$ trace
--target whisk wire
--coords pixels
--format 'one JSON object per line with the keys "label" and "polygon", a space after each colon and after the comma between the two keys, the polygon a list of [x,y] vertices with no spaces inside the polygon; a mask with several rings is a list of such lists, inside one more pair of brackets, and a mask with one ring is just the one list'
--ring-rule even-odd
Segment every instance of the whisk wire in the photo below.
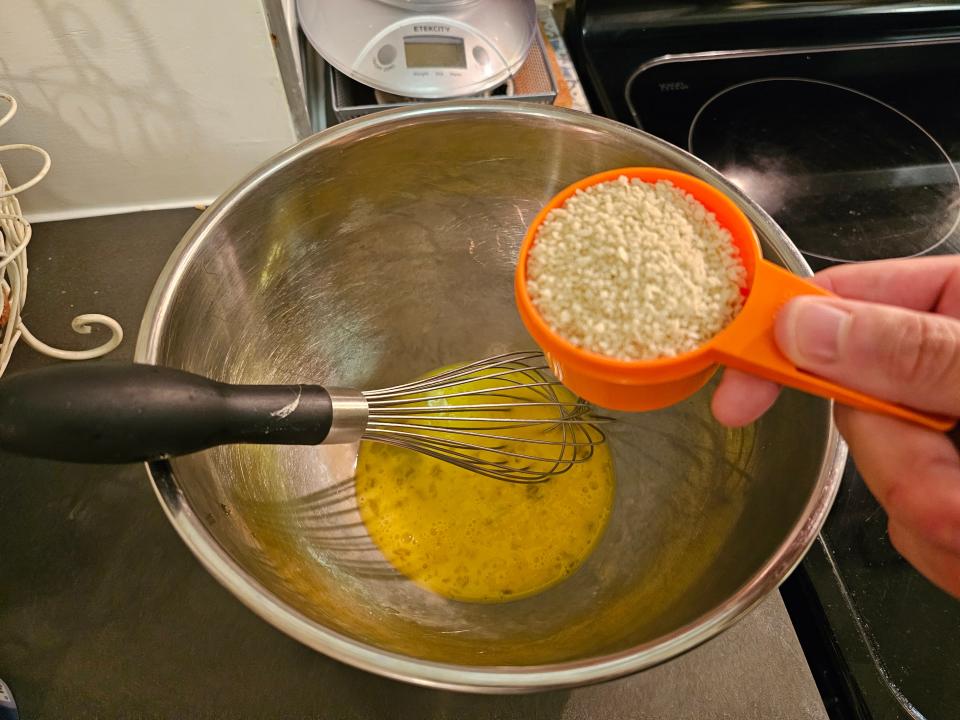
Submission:
{"label": "whisk wire", "polygon": [[505,464],[485,460],[472,455],[444,450],[440,451],[419,443],[409,443],[401,439],[381,438],[381,442],[412,450],[416,452],[497,480],[516,483],[538,483],[546,481],[569,470],[574,465],[558,460],[553,462],[552,466],[542,471],[527,467],[507,468]]}
{"label": "whisk wire", "polygon": [[[456,398],[478,396],[496,396],[502,391],[522,389],[532,389],[538,387],[554,386],[559,384],[555,381],[542,381],[544,382],[508,385],[499,387],[468,390],[455,393],[447,393],[439,394],[433,398],[420,392],[409,392],[403,394],[414,399],[404,399],[380,400],[374,399],[368,400],[371,406],[381,407],[395,405],[400,405],[411,402],[419,402],[426,399],[445,400]],[[462,383],[458,382],[432,389],[432,391],[453,387]],[[503,393],[503,397],[521,397],[523,396]],[[576,404],[577,400],[571,400],[568,404]]]}
{"label": "whisk wire", "polygon": [[[426,436],[419,432],[414,433],[404,428],[403,424],[398,424],[394,427],[379,426],[376,430],[372,431],[369,439],[373,439],[377,433],[394,436],[416,438],[429,443],[441,443],[466,447],[462,442],[443,437],[453,435],[471,438],[508,442],[518,442],[515,436],[497,435],[466,430],[457,430],[453,432],[439,431],[443,434],[439,436]],[[591,448],[598,444],[596,440],[585,435],[588,439],[584,442],[573,439],[563,443],[567,448]],[[557,440],[535,438],[529,439],[525,438],[521,441],[525,444],[557,446]],[[471,444],[470,447],[480,450],[489,451],[499,451],[510,455],[501,449],[503,445],[483,445]],[[543,460],[538,456],[527,456],[531,459]]]}
{"label": "whisk wire", "polygon": [[390,388],[363,392],[370,409],[364,439],[405,448],[491,478],[516,483],[540,483],[562,474],[593,457],[594,449],[607,439],[599,426],[610,419],[595,415],[587,403],[570,395],[550,373],[541,352],[530,351],[503,354],[450,369],[432,376]]}
{"label": "whisk wire", "polygon": [[[388,388],[364,391],[364,395],[369,397],[382,396],[396,397],[403,394],[422,393],[431,389],[442,389],[450,386],[449,381],[455,379],[454,385],[462,383],[494,378],[526,371],[534,371],[538,373],[550,370],[545,363],[535,367],[529,364],[529,360],[534,359],[544,360],[541,352],[524,352],[522,353],[508,353],[473,362],[420,379]],[[500,372],[479,374],[482,370],[497,370]]]}

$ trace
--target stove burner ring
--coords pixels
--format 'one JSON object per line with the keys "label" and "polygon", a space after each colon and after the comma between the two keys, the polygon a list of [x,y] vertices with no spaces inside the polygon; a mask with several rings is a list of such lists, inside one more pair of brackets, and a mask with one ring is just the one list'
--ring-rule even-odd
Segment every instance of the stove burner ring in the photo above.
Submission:
{"label": "stove burner ring", "polygon": [[770,77],[735,84],[713,95],[697,112],[688,132],[688,149],[718,169],[773,216],[805,255],[833,262],[860,262],[891,257],[912,257],[932,252],[952,235],[960,223],[960,175],[942,145],[915,120],[893,106],[859,90],[824,81],[798,77]]}

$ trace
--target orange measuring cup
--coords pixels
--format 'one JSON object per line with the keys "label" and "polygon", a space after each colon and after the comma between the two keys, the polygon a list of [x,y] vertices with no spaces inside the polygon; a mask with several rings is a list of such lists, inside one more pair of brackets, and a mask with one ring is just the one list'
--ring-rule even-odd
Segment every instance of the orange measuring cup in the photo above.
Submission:
{"label": "orange measuring cup", "polygon": [[[700,179],[678,171],[651,167],[635,167],[606,171],[578,181],[557,194],[531,222],[521,246],[515,276],[515,301],[525,326],[544,353],[555,375],[566,387],[592,403],[612,410],[641,411],[663,408],[683,400],[703,387],[721,364],[857,408],[898,417],[942,432],[950,429],[956,421],[887,402],[797,368],[777,347],[772,330],[777,312],[790,299],[799,295],[833,295],[829,292],[764,259],[754,228],[738,206],[727,195]],[[527,261],[540,227],[550,211],[563,205],[578,190],[624,176],[652,182],[666,179],[701,202],[732,235],[748,275],[743,308],[728,326],[695,350],[673,357],[636,361],[616,359],[577,347],[554,332],[537,311],[527,291]]]}

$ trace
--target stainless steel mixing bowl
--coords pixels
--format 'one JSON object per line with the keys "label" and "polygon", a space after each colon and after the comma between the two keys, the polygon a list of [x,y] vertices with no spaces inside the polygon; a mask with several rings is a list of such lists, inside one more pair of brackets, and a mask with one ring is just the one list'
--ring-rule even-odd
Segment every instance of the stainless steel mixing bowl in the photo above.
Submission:
{"label": "stainless steel mixing bowl", "polygon": [[[449,601],[420,589],[393,571],[367,537],[358,516],[351,482],[356,448],[229,447],[150,466],[158,496],[174,527],[208,570],[248,606],[289,635],[337,659],[390,677],[445,688],[506,692],[571,686],[620,676],[671,658],[730,626],[783,580],[815,538],[837,489],[845,452],[830,422],[828,402],[788,392],[762,421],[743,431],[724,430],[709,415],[709,390],[667,411],[627,416],[609,434],[619,483],[610,524],[597,550],[572,578],[540,595],[508,604],[468,604]],[[525,224],[554,193],[575,179],[617,166],[660,165],[704,177],[736,198],[757,227],[767,256],[805,274],[809,269],[772,220],[714,171],[686,153],[643,133],[597,117],[548,107],[484,101],[421,107],[375,115],[329,129],[274,158],[212,205],[183,239],[159,280],[143,322],[136,357],[236,382],[314,382],[361,387],[387,386],[445,364],[533,346],[514,310],[511,278]]]}

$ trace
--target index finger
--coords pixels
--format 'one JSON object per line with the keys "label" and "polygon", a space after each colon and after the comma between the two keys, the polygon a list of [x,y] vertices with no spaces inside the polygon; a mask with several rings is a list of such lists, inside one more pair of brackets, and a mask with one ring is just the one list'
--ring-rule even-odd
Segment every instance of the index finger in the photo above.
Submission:
{"label": "index finger", "polygon": [[816,283],[842,297],[857,300],[894,305],[913,310],[935,312],[960,319],[960,256],[933,256],[919,258],[897,259],[834,266],[818,273],[815,277]]}

